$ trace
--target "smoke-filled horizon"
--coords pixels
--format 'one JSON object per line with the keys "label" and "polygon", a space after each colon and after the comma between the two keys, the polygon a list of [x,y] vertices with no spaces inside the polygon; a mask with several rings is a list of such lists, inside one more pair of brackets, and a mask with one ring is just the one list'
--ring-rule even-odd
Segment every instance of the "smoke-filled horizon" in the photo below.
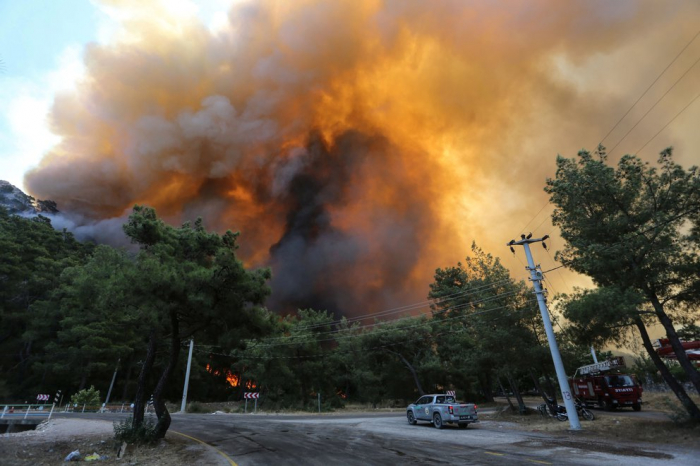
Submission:
{"label": "smoke-filled horizon", "polygon": [[[542,190],[558,152],[572,157],[583,145],[592,150],[632,102],[696,32],[699,6],[685,2],[554,2],[374,1],[269,1],[233,4],[226,25],[212,30],[193,17],[177,16],[159,2],[105,1],[120,13],[121,24],[110,43],[89,44],[84,51],[85,73],[73,90],[56,96],[50,117],[53,132],[63,139],[25,179],[32,196],[56,201],[62,211],[70,213],[81,234],[113,242],[122,221],[135,203],[153,206],[170,223],[203,217],[208,228],[241,231],[240,257],[249,265],[273,267],[271,308],[282,311],[310,306],[352,316],[425,298],[435,268],[454,265],[467,254],[472,240],[496,255],[506,255],[505,242],[519,233],[547,199]],[[696,71],[688,76],[617,150],[620,154],[635,151],[695,94]],[[676,144],[679,162],[691,165],[693,136],[680,121],[644,158],[655,160],[654,152]],[[692,47],[659,83],[658,98],[697,57],[700,47]],[[610,148],[644,112],[640,110],[605,142]],[[528,228],[551,228],[543,212]],[[521,264],[508,257],[507,264],[521,269]]]}

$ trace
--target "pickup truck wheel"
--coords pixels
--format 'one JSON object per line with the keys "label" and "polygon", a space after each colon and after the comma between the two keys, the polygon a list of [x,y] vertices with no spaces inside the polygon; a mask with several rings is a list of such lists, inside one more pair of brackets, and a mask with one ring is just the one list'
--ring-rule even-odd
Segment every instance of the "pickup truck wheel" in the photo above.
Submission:
{"label": "pickup truck wheel", "polygon": [[633,410],[636,411],[641,411],[641,404],[639,403],[634,403],[632,406]]}
{"label": "pickup truck wheel", "polygon": [[466,429],[468,427],[468,423],[460,423],[459,422],[458,427],[462,429]]}
{"label": "pickup truck wheel", "polygon": [[441,429],[444,427],[443,424],[441,416],[439,413],[436,413],[433,418],[433,421],[434,425],[437,429]]}
{"label": "pickup truck wheel", "polygon": [[412,411],[408,411],[407,414],[408,423],[411,425],[416,425],[417,423],[417,422],[414,415]]}

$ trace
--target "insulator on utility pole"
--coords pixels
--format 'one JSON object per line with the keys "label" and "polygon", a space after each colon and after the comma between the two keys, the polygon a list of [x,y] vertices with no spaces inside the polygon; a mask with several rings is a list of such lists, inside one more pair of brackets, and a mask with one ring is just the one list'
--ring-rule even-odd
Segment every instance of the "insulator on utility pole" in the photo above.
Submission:
{"label": "insulator on utility pole", "polygon": [[529,245],[530,243],[541,242],[549,237],[539,238],[524,237],[526,235],[521,235],[522,240],[518,241],[511,240],[506,246],[520,245],[524,247],[528,265],[526,268],[530,273],[531,278],[542,317],[550,348],[551,353],[562,395],[572,430],[580,430],[581,427],[574,401],[554,333],[548,310],[546,306],[546,299],[542,289],[541,282],[544,278],[539,266],[535,266]]}

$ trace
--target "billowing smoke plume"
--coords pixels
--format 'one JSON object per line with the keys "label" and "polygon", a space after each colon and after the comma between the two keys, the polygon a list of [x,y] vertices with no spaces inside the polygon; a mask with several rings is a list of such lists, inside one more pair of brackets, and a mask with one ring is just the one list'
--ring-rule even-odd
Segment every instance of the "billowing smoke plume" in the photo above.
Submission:
{"label": "billowing smoke plume", "polygon": [[[464,257],[471,239],[494,249],[515,235],[541,201],[545,176],[551,176],[554,154],[594,146],[620,113],[604,110],[629,98],[630,82],[649,82],[626,74],[623,84],[589,88],[586,81],[612,79],[613,69],[595,70],[591,62],[649,46],[632,40],[643,32],[650,42],[669,32],[695,31],[698,8],[687,3],[601,2],[550,2],[380,1],[278,1],[239,3],[230,10],[228,26],[213,31],[194,19],[173,15],[159,2],[108,2],[120,12],[121,28],[109,44],[90,44],[85,51],[86,74],[74,92],[56,96],[51,117],[54,132],[63,138],[25,182],[34,196],[57,201],[62,211],[74,213],[83,231],[101,237],[112,234],[135,202],[150,205],[172,223],[201,216],[209,228],[241,230],[241,255],[250,266],[273,266],[273,308],[315,307],[354,314],[423,298],[435,267],[452,264]],[[640,63],[657,71],[657,63]]]}

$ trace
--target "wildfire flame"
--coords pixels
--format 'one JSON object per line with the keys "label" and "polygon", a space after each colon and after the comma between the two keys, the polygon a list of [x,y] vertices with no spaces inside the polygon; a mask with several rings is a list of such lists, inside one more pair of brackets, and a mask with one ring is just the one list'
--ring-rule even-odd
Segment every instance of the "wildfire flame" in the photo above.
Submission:
{"label": "wildfire flame", "polygon": [[[227,381],[231,387],[239,387],[241,384],[241,379],[239,375],[234,373],[227,369],[215,369],[208,364],[206,366],[206,370],[213,375],[220,376],[225,375]],[[251,380],[246,380],[243,386],[247,389],[253,389],[257,388],[257,384]]]}
{"label": "wildfire flame", "polygon": [[218,376],[225,374],[226,379],[231,387],[238,387],[240,384],[240,377],[229,370],[223,369],[224,370],[213,369],[208,363],[206,366],[206,370],[213,375]]}

